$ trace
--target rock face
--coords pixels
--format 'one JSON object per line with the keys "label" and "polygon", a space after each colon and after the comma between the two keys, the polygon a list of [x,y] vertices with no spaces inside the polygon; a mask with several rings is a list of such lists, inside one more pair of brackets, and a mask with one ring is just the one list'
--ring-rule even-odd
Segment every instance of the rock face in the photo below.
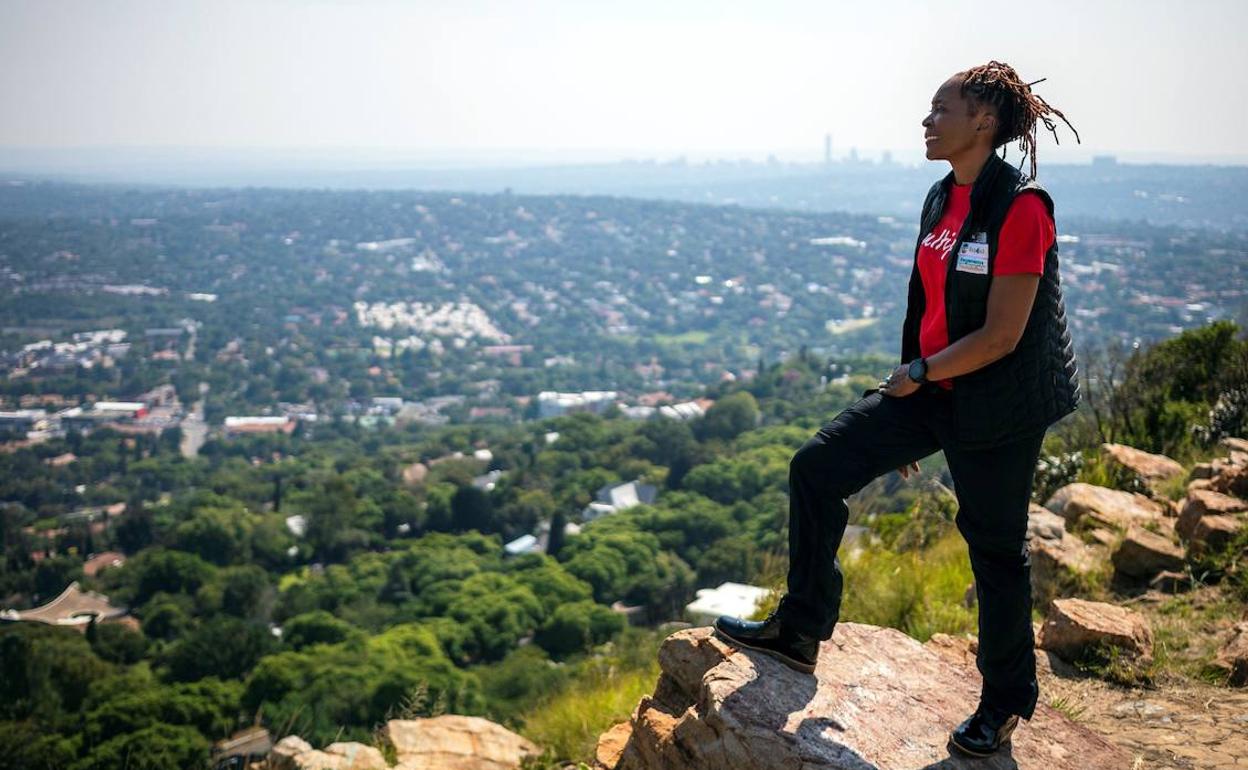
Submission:
{"label": "rock face", "polygon": [[991,759],[972,759],[949,754],[948,732],[974,708],[980,689],[977,672],[895,630],[842,622],[831,640],[823,642],[815,675],[799,674],[768,656],[728,645],[706,628],[683,630],[666,639],[658,655],[662,673],[653,695],[642,698],[630,721],[609,730],[598,743],[597,767],[613,770],[762,770],[785,768],[796,770],[969,769],[998,770],[1039,767],[1049,770],[1129,768],[1130,756],[1042,704],[1031,721],[1019,727],[1009,748]]}
{"label": "rock face", "polygon": [[1160,485],[1169,480],[1183,474],[1183,465],[1164,455],[1150,453],[1122,444],[1105,443],[1101,445],[1101,449],[1106,458],[1125,469],[1139,479],[1150,490],[1157,491]]}
{"label": "rock face", "polygon": [[1081,525],[1104,526],[1125,531],[1131,524],[1142,524],[1162,517],[1165,509],[1162,505],[1141,494],[1111,489],[1081,482],[1077,482],[1059,488],[1044,505],[1047,509],[1062,516],[1067,521],[1067,529],[1073,529]]}
{"label": "rock face", "polygon": [[1107,645],[1120,648],[1144,662],[1152,660],[1152,631],[1141,614],[1116,605],[1075,599],[1060,599],[1052,602],[1048,616],[1041,628],[1037,644],[1041,648],[1051,652],[1068,661],[1077,659],[1098,645]]}
{"label": "rock face", "polygon": [[478,717],[455,715],[445,715],[431,718],[412,720],[390,720],[383,733],[395,750],[399,759],[395,770],[511,770],[518,767],[525,756],[540,754],[540,749],[530,741],[491,721]]}

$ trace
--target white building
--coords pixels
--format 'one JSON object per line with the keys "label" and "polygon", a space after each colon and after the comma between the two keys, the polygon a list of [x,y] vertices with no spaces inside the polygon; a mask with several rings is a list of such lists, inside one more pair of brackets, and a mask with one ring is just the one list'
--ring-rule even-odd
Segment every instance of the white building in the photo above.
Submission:
{"label": "white building", "polygon": [[697,598],[685,607],[685,614],[695,625],[710,625],[721,615],[726,615],[743,618],[749,618],[770,593],[770,589],[751,585],[732,582],[726,582],[713,589],[708,588],[700,589],[696,592]]}
{"label": "white building", "polygon": [[652,485],[632,481],[621,485],[605,485],[597,491],[595,501],[590,503],[582,512],[582,519],[587,522],[637,505],[653,503],[657,495],[657,488]]}

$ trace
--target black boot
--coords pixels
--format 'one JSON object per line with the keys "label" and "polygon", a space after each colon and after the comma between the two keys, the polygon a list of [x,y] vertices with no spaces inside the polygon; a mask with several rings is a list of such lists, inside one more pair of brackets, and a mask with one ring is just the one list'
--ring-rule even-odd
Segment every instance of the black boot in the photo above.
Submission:
{"label": "black boot", "polygon": [[814,673],[820,642],[818,638],[801,633],[785,626],[774,611],[764,621],[749,621],[729,616],[719,616],[714,625],[715,631],[729,642],[769,654],[794,669],[806,673]]}
{"label": "black boot", "polygon": [[951,732],[950,742],[953,747],[966,754],[978,757],[990,756],[1009,740],[1019,721],[1018,715],[982,705],[975,712]]}

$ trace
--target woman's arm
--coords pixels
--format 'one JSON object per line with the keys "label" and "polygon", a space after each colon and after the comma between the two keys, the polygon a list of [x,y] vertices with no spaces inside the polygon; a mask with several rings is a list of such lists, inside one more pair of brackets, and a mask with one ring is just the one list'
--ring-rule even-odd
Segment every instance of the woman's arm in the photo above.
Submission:
{"label": "woman's arm", "polygon": [[[990,287],[984,325],[926,359],[928,364],[927,379],[931,381],[954,377],[980,368],[1006,355],[1014,349],[1022,335],[1033,304],[1041,276],[1034,273],[1018,273],[995,276]],[[897,397],[907,396],[919,390],[919,385],[908,377],[908,362],[904,362],[880,385],[879,390],[885,395]]]}
{"label": "woman's arm", "polygon": [[1012,352],[1022,335],[1034,301],[1041,276],[1032,272],[994,276],[990,289],[984,325],[928,358],[927,378],[932,381],[954,377],[976,370]]}

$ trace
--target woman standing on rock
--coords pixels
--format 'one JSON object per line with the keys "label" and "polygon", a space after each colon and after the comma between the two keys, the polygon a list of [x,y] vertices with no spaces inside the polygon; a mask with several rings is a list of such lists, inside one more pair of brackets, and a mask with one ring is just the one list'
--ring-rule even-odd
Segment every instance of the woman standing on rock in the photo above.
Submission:
{"label": "woman standing on rock", "polygon": [[[1035,181],[1037,120],[1057,136],[1051,114],[1063,119],[1007,64],[992,62],[953,75],[937,90],[923,123],[928,160],[948,160],[952,170],[931,188],[924,201],[902,332],[902,363],[877,387],[828,423],[800,448],[790,463],[789,568],[786,593],[776,610],[760,623],[720,616],[714,627],[727,640],[772,654],[799,671],[814,672],[820,640],[830,639],[839,616],[843,579],[836,555],[849,518],[845,498],[894,468],[907,478],[921,459],[943,449],[960,507],[955,522],[968,544],[978,600],[979,640],[977,664],[984,680],[977,709],[951,733],[951,745],[965,753],[988,756],[1008,740],[1020,717],[1030,719],[1037,700],[1026,526],[1033,476],[1045,430],[1076,407],[1080,397],[1060,286],[1052,198]],[[1016,140],[1031,163],[1027,177],[997,155],[996,149]]]}

